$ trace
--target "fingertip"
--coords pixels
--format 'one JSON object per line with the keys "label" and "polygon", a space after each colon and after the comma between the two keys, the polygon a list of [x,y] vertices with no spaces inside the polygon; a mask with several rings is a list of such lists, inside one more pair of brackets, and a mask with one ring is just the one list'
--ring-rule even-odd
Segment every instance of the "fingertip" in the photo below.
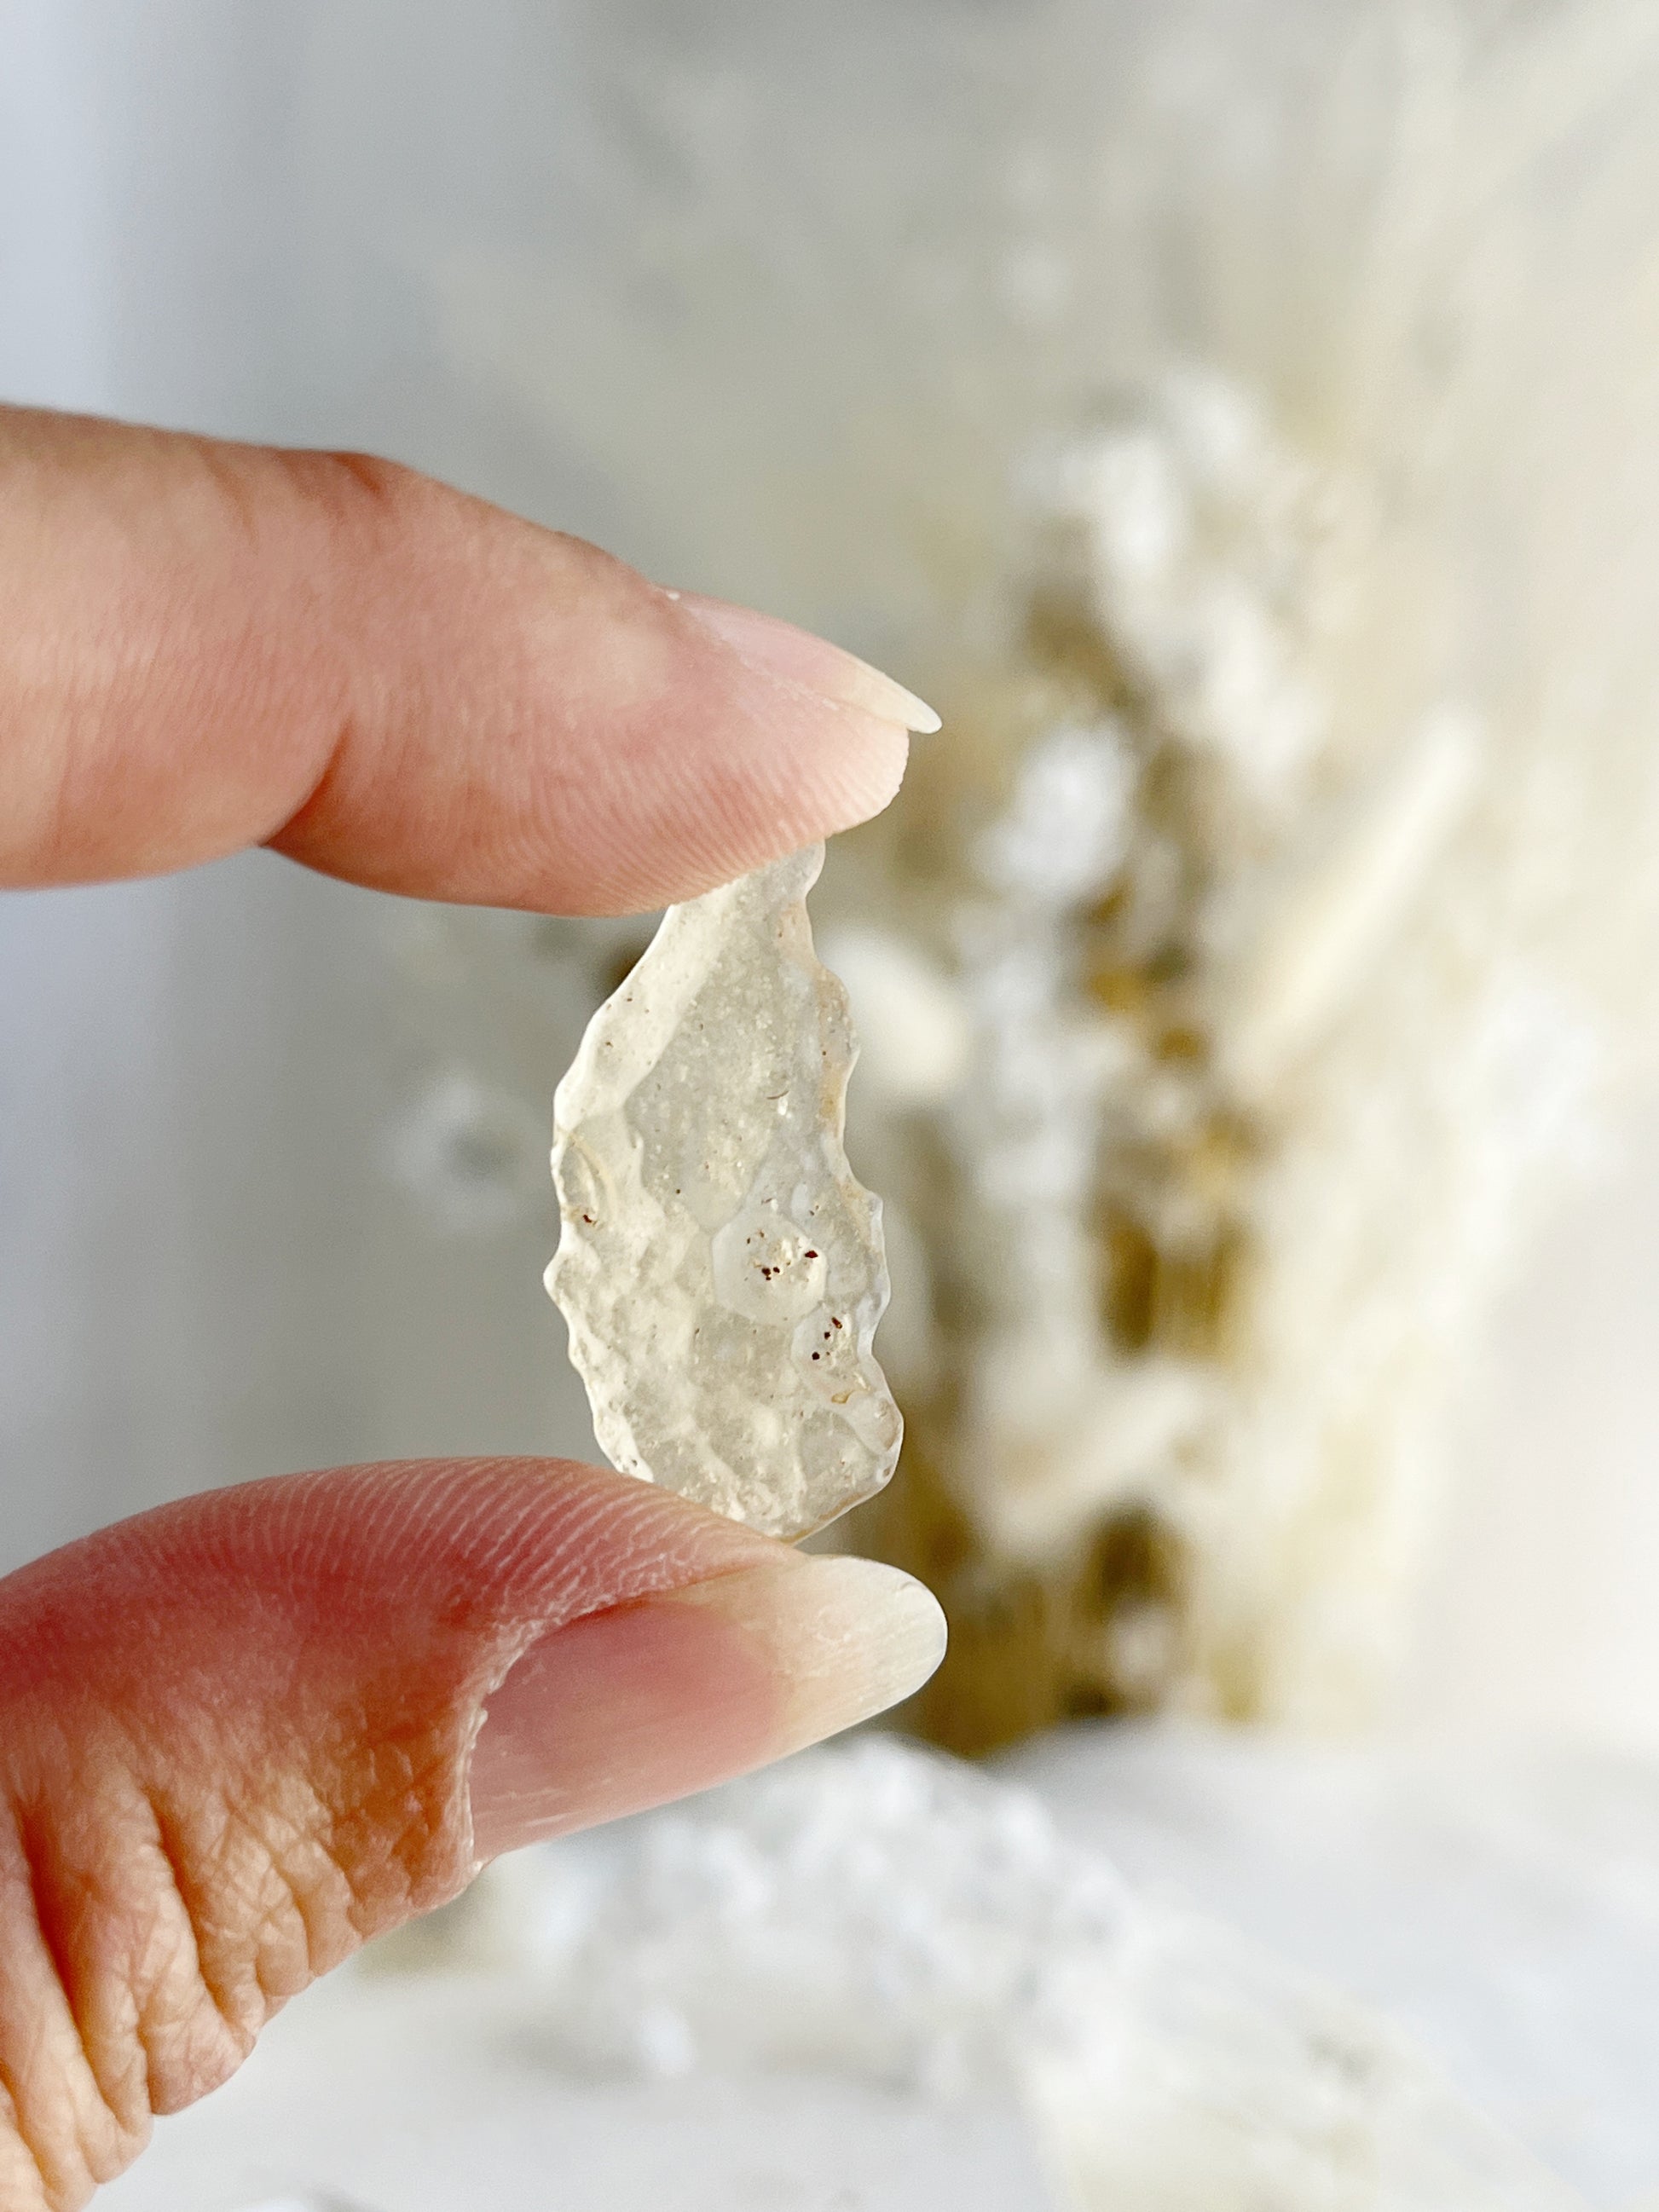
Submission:
{"label": "fingertip", "polygon": [[942,727],[941,718],[933,708],[882,671],[819,635],[774,616],[747,607],[699,594],[672,591],[667,594],[690,617],[711,630],[749,665],[817,692],[831,702],[858,708],[917,734],[933,734]]}
{"label": "fingertip", "polygon": [[[304,805],[268,842],[311,866],[393,891],[536,910],[602,914],[644,911],[688,897],[871,818],[890,803],[905,775],[910,742],[902,718],[868,705],[869,684],[842,684],[742,653],[673,596],[602,550],[416,480],[395,488],[398,505],[417,522],[398,556],[413,572],[392,599],[423,602],[418,712],[389,714],[374,697],[351,714],[349,732]],[[380,648],[360,656],[371,669],[387,656]],[[823,645],[830,662],[861,665]]]}
{"label": "fingertip", "polygon": [[294,453],[0,410],[0,586],[16,613],[9,649],[0,641],[0,700],[22,739],[0,764],[0,880],[34,884],[162,872],[263,842],[328,874],[408,895],[553,912],[638,911],[690,896],[878,813],[902,781],[910,722],[929,719],[910,694],[823,641],[747,610],[688,605],[594,546],[538,526],[395,464],[353,454]]}
{"label": "fingertip", "polygon": [[823,825],[803,843],[854,828],[877,817],[891,804],[902,787],[910,758],[911,732],[902,724],[851,707],[842,710],[848,743],[839,754],[827,754],[814,764]]}
{"label": "fingertip", "polygon": [[648,810],[637,784],[626,804],[607,805],[605,821],[589,848],[590,873],[582,891],[584,912],[641,912],[701,894],[787,854],[850,830],[879,815],[898,793],[908,763],[909,739],[902,727],[857,709],[789,692],[767,678],[751,674],[705,710],[703,733],[658,787],[659,811]]}
{"label": "fingertip", "polygon": [[468,1776],[475,1850],[480,1863],[530,1843],[642,1810],[728,1780],[874,1717],[915,1693],[937,1669],[946,1647],[944,1616],[930,1591],[897,1570],[853,1556],[813,1556],[779,1548],[772,1557],[581,1618],[537,1640],[489,1698]]}

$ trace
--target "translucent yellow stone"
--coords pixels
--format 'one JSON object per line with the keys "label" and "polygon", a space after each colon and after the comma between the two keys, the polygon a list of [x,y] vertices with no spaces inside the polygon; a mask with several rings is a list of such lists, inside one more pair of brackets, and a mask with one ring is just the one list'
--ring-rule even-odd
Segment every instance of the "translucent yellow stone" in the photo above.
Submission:
{"label": "translucent yellow stone", "polygon": [[613,1464],[781,1538],[805,1536],[882,1487],[897,1462],[902,1423],[872,1346],[890,1292],[878,1201],[854,1179],[843,1147],[846,1088],[857,1054],[844,988],[816,958],[805,901],[823,861],[817,846],[669,912],[631,976],[597,1012],[556,1096],[553,1165],[563,1232],[546,1285],[568,1323],[571,1356],[586,1387],[598,1441]]}

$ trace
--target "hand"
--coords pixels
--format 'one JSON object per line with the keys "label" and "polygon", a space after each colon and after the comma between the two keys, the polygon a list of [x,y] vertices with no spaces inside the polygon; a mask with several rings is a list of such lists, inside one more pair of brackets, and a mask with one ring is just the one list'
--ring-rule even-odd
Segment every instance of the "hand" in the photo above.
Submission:
{"label": "hand", "polygon": [[[806,1558],[636,1481],[561,1462],[368,1467],[283,1478],[196,1498],[114,1527],[0,1581],[0,2212],[67,2212],[132,2159],[151,2124],[223,2081],[282,2003],[367,1940],[455,1895],[494,1855],[727,1778],[878,1711],[921,1686],[943,1651],[939,1609],[916,1583],[866,1561]],[[592,913],[636,910],[692,894],[877,811],[892,796],[926,708],[860,662],[766,617],[660,591],[609,557],[379,461],[258,450],[0,409],[0,884],[61,884],[176,869],[257,843],[362,884],[428,897]]]}

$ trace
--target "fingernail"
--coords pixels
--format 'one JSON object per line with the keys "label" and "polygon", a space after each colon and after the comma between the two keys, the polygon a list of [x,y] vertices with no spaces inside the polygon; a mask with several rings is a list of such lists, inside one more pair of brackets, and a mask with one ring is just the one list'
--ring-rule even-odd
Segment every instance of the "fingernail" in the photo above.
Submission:
{"label": "fingernail", "polygon": [[481,1863],[530,1843],[646,1808],[727,1779],[839,1732],[902,1701],[927,1680],[945,1653],[945,1620],[931,1592],[897,1570],[857,1558],[786,1553],[779,1560],[591,1615],[550,1632],[530,1648],[489,1700],[469,1776],[476,1854]]}
{"label": "fingernail", "polygon": [[717,635],[750,665],[783,680],[804,686],[836,704],[855,707],[918,733],[933,733],[941,728],[941,717],[919,697],[869,664],[795,625],[747,608],[696,594],[671,592],[667,594],[694,618]]}

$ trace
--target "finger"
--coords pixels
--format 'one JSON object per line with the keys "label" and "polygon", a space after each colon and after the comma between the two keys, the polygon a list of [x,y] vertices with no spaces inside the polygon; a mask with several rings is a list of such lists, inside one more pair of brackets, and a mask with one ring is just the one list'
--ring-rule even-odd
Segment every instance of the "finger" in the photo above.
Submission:
{"label": "finger", "polygon": [[264,842],[319,869],[377,887],[440,898],[568,911],[637,911],[696,891],[879,811],[903,774],[907,722],[934,720],[911,696],[850,657],[768,618],[666,592],[599,551],[382,461],[243,447],[34,412],[0,410],[0,884],[38,884],[161,872]]}
{"label": "finger", "polygon": [[941,1656],[943,1625],[931,1597],[895,1571],[851,1559],[806,1558],[641,1483],[562,1462],[361,1468],[277,1480],[193,1499],[123,1524],[0,1581],[0,2203],[9,2212],[65,2212],[129,2161],[155,2114],[179,2108],[230,2074],[279,2004],[373,1936],[457,1893],[489,1856],[723,1779],[850,1723],[916,1688]]}

